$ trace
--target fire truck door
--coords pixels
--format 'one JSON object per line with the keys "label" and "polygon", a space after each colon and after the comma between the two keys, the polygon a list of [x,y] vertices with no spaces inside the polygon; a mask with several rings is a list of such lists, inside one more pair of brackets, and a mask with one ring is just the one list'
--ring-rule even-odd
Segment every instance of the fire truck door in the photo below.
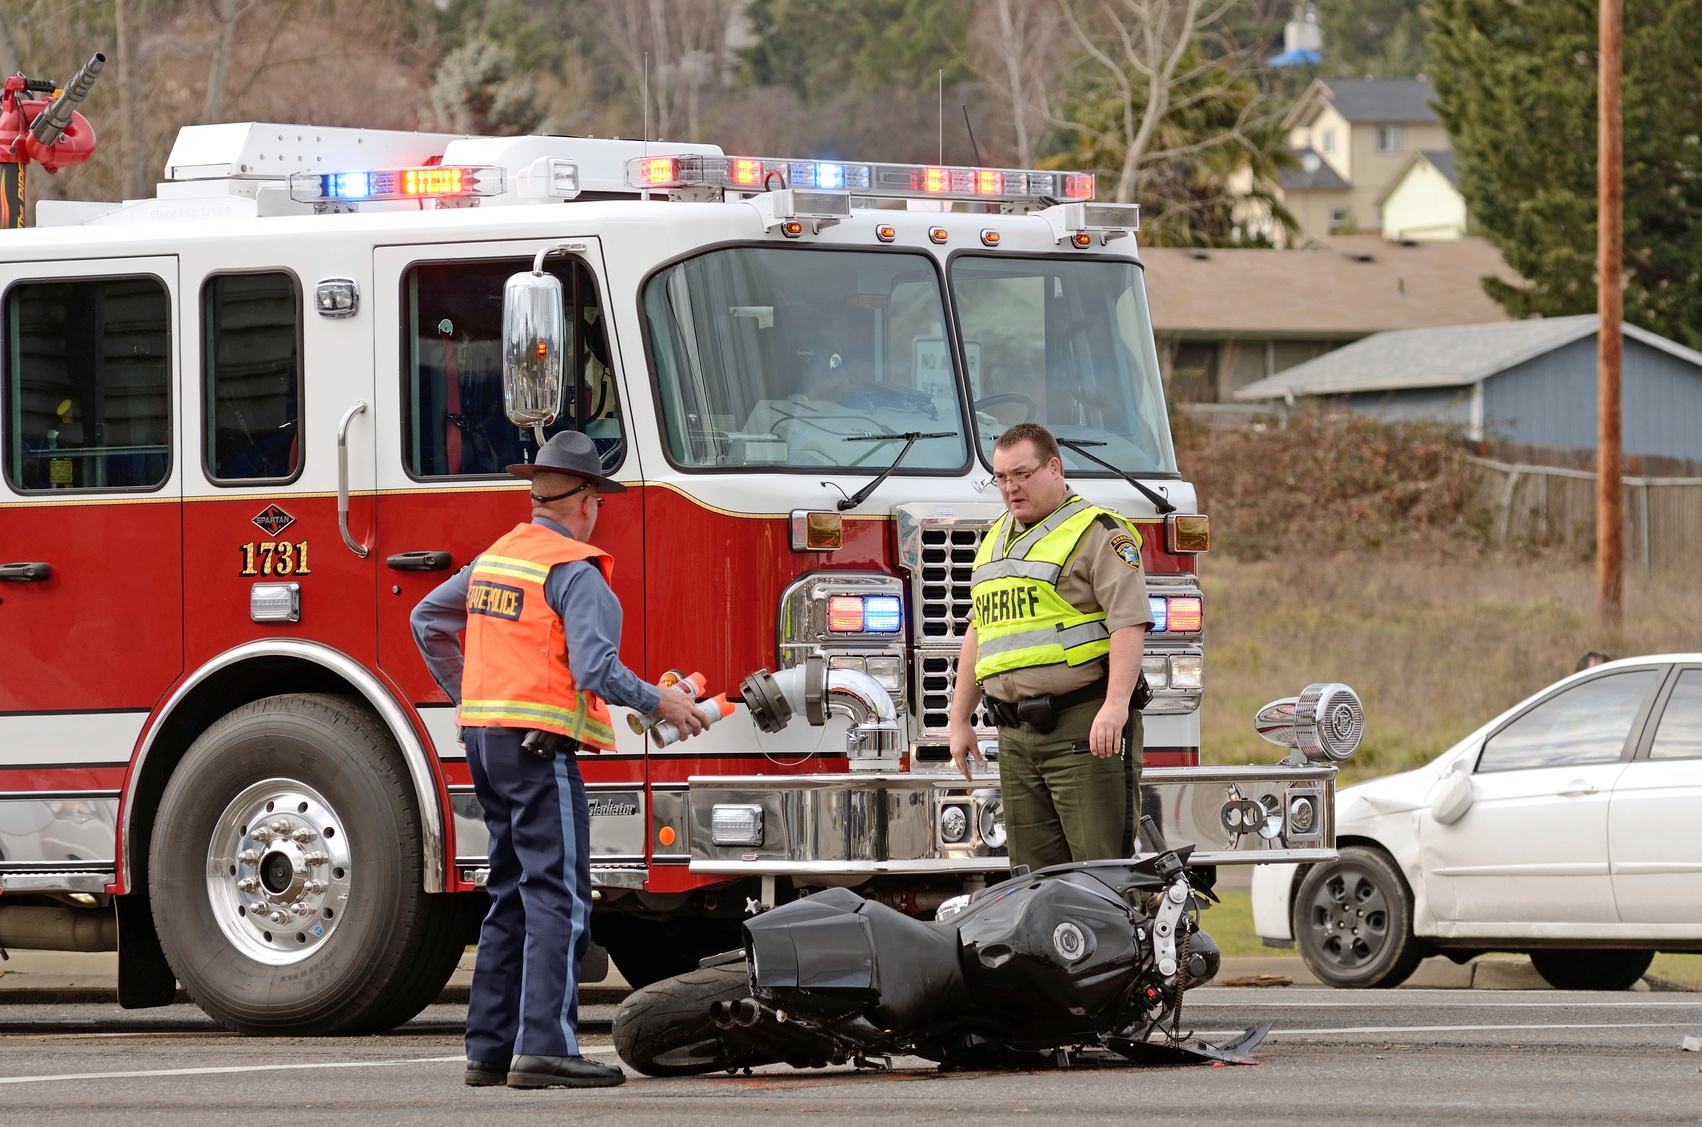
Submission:
{"label": "fire truck door", "polygon": [[[609,476],[629,480],[641,477],[623,402],[615,336],[606,319],[606,287],[598,239],[578,238],[379,248],[375,251],[374,313],[378,322],[398,329],[379,336],[376,362],[379,428],[377,538],[380,661],[384,670],[418,707],[444,759],[459,760],[453,710],[418,655],[408,617],[422,598],[506,531],[531,518],[526,485],[504,471],[507,465],[533,459],[536,440],[506,419],[501,378],[503,287],[508,276],[530,268],[536,251],[555,242],[569,241],[580,249],[547,259],[546,268],[562,280],[569,335],[564,366],[569,388],[564,418],[557,428],[581,429],[595,440]],[[592,540],[615,556],[615,589],[625,610],[623,659],[643,674],[642,490],[609,497]],[[484,837],[476,812],[457,796],[457,829]],[[465,768],[450,768],[445,777],[463,775]]]}
{"label": "fire truck door", "polygon": [[[183,261],[195,291],[185,323],[184,450],[187,483],[184,523],[186,589],[192,594],[184,631],[188,666],[196,669],[237,645],[268,638],[308,639],[371,665],[376,651],[371,557],[375,415],[370,355],[375,329],[367,316],[333,317],[317,314],[315,289],[323,278],[347,276],[362,290],[370,289],[364,270],[347,262],[326,262],[323,245],[311,244],[232,270],[228,253],[197,250]],[[348,513],[340,518],[340,486],[348,496]]]}
{"label": "fire truck door", "polygon": [[[0,263],[4,325],[0,425],[4,472],[0,477],[0,864],[112,860],[116,791],[147,716],[183,667],[181,548],[182,460],[172,449],[184,412],[175,391],[178,361],[178,263],[175,256],[77,261]],[[29,791],[53,792],[54,803],[27,798]]]}

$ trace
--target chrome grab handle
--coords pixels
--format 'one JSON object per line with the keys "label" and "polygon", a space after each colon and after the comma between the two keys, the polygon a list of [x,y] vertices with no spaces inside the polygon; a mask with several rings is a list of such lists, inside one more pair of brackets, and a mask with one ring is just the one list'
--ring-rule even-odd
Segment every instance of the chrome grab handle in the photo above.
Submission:
{"label": "chrome grab handle", "polygon": [[364,412],[367,408],[366,401],[358,401],[347,410],[339,423],[337,435],[338,469],[338,499],[337,510],[339,531],[346,546],[358,557],[364,559],[369,555],[369,548],[359,543],[351,536],[348,525],[349,499],[349,485],[347,439],[348,427],[355,415]]}

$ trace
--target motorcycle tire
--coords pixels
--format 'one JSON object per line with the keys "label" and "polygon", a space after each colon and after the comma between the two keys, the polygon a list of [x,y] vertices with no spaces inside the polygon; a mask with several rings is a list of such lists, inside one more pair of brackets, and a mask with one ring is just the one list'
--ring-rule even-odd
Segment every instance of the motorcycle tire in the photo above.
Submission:
{"label": "motorcycle tire", "polygon": [[772,1063],[778,1058],[765,1057],[756,1050],[738,1042],[713,1024],[708,1013],[713,1002],[737,1001],[750,995],[747,965],[743,960],[666,978],[632,993],[619,1008],[613,1026],[613,1041],[620,1058],[635,1070],[650,1076],[686,1076]]}
{"label": "motorcycle tire", "polygon": [[1537,950],[1530,953],[1532,965],[1549,985],[1559,990],[1628,990],[1640,979],[1652,963],[1654,952],[1646,950],[1563,950]]}

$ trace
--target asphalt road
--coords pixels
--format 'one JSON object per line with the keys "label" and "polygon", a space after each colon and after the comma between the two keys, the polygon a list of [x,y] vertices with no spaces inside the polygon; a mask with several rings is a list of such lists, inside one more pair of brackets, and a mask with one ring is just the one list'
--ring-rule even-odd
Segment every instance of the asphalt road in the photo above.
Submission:
{"label": "asphalt road", "polygon": [[[460,1007],[435,1006],[390,1035],[336,1039],[249,1039],[226,1034],[189,1006],[127,1013],[108,1006],[9,1005],[0,1010],[0,1121],[7,1125],[180,1125],[296,1122],[382,1124],[552,1123],[586,1121],[703,1127],[771,1122],[945,1122],[968,1125],[1020,1115],[1073,1120],[1274,1125],[1336,1123],[1465,1124],[1702,1123],[1702,1053],[1680,1051],[1682,1037],[1702,1035],[1702,994],[1435,991],[1347,992],[1313,989],[1211,989],[1192,994],[1185,1023],[1203,1032],[1228,1033],[1258,1020],[1276,1023],[1254,1067],[1179,1067],[1056,1072],[939,1074],[923,1061],[900,1061],[892,1072],[761,1070],[750,1076],[657,1080],[634,1076],[622,1088],[591,1092],[467,1089],[460,1084]],[[612,1060],[607,1032],[612,1006],[586,1009],[586,1051]]]}

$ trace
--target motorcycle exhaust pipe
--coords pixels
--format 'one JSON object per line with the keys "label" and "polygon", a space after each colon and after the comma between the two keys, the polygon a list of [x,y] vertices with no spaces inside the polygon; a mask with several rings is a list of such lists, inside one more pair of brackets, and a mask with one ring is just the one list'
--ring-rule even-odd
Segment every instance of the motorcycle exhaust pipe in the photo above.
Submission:
{"label": "motorcycle exhaust pipe", "polygon": [[712,1024],[721,1029],[729,1029],[733,1025],[731,1014],[733,1003],[727,1001],[719,1000],[712,1003],[709,1008],[709,1014]]}
{"label": "motorcycle exhaust pipe", "polygon": [[753,998],[748,997],[730,1005],[733,1024],[742,1028],[749,1028],[758,1024],[762,1017],[762,1009],[759,1003]]}

